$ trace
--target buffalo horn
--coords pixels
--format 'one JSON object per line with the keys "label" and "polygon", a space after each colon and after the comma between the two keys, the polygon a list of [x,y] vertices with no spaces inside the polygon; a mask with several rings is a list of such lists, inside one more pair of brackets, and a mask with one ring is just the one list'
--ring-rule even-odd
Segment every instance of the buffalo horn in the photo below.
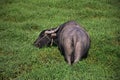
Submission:
{"label": "buffalo horn", "polygon": [[56,32],[59,28],[58,26],[56,29],[49,31],[45,31],[46,34],[50,34]]}

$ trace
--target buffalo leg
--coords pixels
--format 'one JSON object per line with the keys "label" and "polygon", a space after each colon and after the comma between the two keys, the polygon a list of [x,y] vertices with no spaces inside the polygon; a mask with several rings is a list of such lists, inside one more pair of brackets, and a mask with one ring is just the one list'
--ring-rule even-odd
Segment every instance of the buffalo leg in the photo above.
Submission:
{"label": "buffalo leg", "polygon": [[80,43],[77,43],[75,47],[74,56],[74,63],[75,63],[82,59],[82,48]]}
{"label": "buffalo leg", "polygon": [[71,64],[71,56],[69,55],[65,55],[65,59],[70,66]]}
{"label": "buffalo leg", "polygon": [[68,40],[67,39],[67,44],[64,45],[65,56],[64,56],[66,61],[69,62],[67,63],[71,65],[71,60],[72,62],[71,58],[71,54],[72,56],[73,49],[70,43],[72,43]]}

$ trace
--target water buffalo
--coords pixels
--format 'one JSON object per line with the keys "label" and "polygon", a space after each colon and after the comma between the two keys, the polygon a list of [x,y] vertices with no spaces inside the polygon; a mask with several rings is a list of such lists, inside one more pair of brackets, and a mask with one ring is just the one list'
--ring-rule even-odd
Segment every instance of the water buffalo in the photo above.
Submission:
{"label": "water buffalo", "polygon": [[63,24],[58,27],[42,31],[39,36],[38,38],[34,43],[34,45],[40,48],[44,46],[49,46],[53,44],[56,44],[58,47],[62,55],[63,55],[66,62],[71,65],[72,64],[78,62],[79,60],[83,60],[82,59],[87,57],[90,46],[90,38],[84,28],[82,28],[79,24],[74,21],[69,21]]}

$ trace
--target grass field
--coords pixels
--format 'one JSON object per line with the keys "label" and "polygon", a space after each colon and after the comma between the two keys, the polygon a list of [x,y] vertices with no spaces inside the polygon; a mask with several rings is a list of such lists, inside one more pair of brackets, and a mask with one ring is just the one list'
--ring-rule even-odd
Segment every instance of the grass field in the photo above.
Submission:
{"label": "grass field", "polygon": [[[120,80],[120,0],[0,0],[0,80]],[[91,38],[91,47],[90,49],[88,58],[78,63],[71,66],[68,65],[64,60],[63,56],[61,56],[59,51],[58,51],[57,47],[52,47],[39,49],[35,47],[32,45],[35,40],[38,36],[41,31],[45,29],[55,27],[69,20],[74,20],[76,21],[84,27],[88,32]]]}

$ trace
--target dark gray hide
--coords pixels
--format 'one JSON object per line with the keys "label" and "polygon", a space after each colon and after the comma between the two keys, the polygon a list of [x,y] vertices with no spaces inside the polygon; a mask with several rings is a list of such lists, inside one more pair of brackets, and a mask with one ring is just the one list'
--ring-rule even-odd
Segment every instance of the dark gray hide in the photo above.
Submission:
{"label": "dark gray hide", "polygon": [[64,56],[65,59],[68,63],[69,64],[75,63],[82,59],[82,58],[86,58],[87,56],[90,45],[90,39],[86,31],[74,21],[71,21],[67,22],[60,26],[57,36],[58,36],[58,46],[61,52]]}
{"label": "dark gray hide", "polygon": [[41,34],[45,34],[43,36],[46,34],[50,36],[54,34],[55,35],[54,38],[52,37],[50,37],[49,36],[50,40],[46,40],[47,38],[42,41],[39,40],[41,39],[39,39],[34,43],[39,42],[40,44],[45,43],[43,44],[49,46],[53,39],[54,42],[55,43],[57,43],[57,45],[61,53],[64,57],[65,59],[68,63],[69,64],[75,63],[82,59],[87,57],[88,51],[90,47],[90,39],[86,31],[78,24],[74,21],[69,21],[61,25],[57,28],[51,29],[52,30],[47,30],[43,31],[40,35],[41,37]]}

